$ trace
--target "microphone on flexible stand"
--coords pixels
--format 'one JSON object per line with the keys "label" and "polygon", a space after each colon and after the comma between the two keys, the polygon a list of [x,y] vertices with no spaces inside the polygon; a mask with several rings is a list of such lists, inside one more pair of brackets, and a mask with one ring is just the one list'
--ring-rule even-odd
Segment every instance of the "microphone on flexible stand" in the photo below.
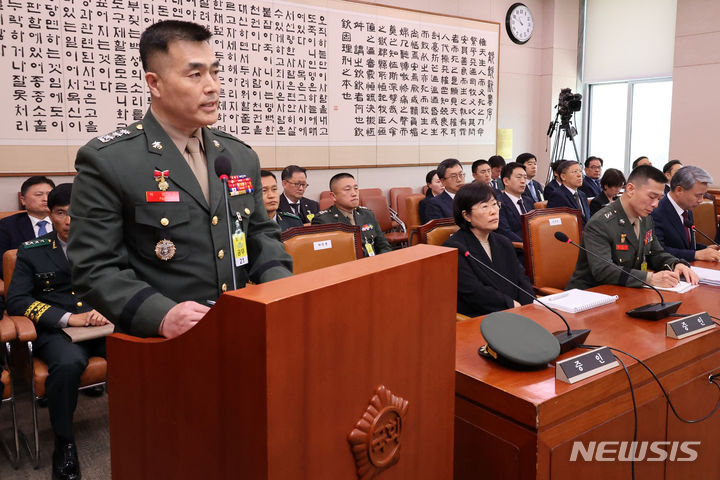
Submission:
{"label": "microphone on flexible stand", "polygon": [[648,304],[631,310],[626,313],[628,316],[653,320],[658,320],[669,316],[677,311],[682,302],[665,302],[663,296],[657,288],[644,280],[623,269],[612,262],[572,241],[565,233],[558,231],[554,235],[556,239],[562,242],[571,244],[585,252],[622,271],[631,277],[654,290],[660,297],[661,302]]}
{"label": "microphone on flexible stand", "polygon": [[236,263],[234,246],[232,236],[232,218],[228,195],[228,180],[232,170],[231,162],[228,157],[224,155],[220,155],[216,159],[214,163],[215,172],[220,180],[223,184],[223,190],[227,221],[229,248],[231,255],[231,266],[233,290],[237,290],[237,282],[235,268]]}
{"label": "microphone on flexible stand", "polygon": [[[695,225],[689,221],[689,219],[683,222],[685,227],[689,228],[691,230],[695,233],[699,233],[705,238],[710,241],[713,245],[720,247],[720,245],[716,242],[710,237],[701,231],[697,229]],[[695,242],[692,243],[694,243],[693,248],[696,248]]]}
{"label": "microphone on flexible stand", "polygon": [[477,263],[483,266],[504,280],[511,285],[517,288],[531,297],[541,305],[559,317],[567,328],[566,331],[558,331],[553,333],[560,345],[560,353],[564,353],[574,348],[578,345],[584,344],[586,339],[590,333],[590,329],[572,330],[563,316],[557,311],[538,299],[534,294],[526,290],[474,256],[470,252],[466,250],[464,254],[466,258],[471,258]]}

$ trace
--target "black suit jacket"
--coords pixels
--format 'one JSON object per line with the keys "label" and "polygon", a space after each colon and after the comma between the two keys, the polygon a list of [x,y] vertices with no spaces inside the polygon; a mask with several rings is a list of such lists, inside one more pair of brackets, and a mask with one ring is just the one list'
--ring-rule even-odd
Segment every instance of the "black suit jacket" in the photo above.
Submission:
{"label": "black suit jacket", "polygon": [[[420,217],[423,224],[431,220],[441,218],[453,218],[453,199],[445,190],[443,193],[430,199],[426,199],[420,202],[425,202],[424,211],[425,218]],[[421,207],[420,211],[422,215],[423,210]]]}
{"label": "black suit jacket", "polygon": [[582,186],[578,189],[587,195],[588,198],[595,197],[601,194],[602,190],[598,182],[598,185],[588,177],[584,175]]}
{"label": "black suit jacket", "polygon": [[[530,199],[533,203],[537,201],[539,202],[545,200],[544,195],[544,189],[540,183],[533,179],[528,182],[528,188],[527,186],[522,195]],[[535,200],[532,196],[529,188],[529,184],[532,184],[539,199]]]}
{"label": "black suit jacket", "polygon": [[554,178],[552,180],[545,185],[544,191],[544,195],[545,199],[549,201],[549,200],[554,194],[554,193],[558,191],[561,186]]}
{"label": "black suit jacket", "polygon": [[[578,209],[578,204],[570,191],[567,187],[562,186],[549,198],[547,208],[566,207],[574,209]],[[582,224],[584,226],[591,216],[588,203],[587,198],[582,191],[578,190],[577,192],[579,197],[582,208],[581,212],[582,216]]]}
{"label": "black suit jacket", "polygon": [[[309,220],[308,215],[309,213],[313,216],[317,214],[319,210],[319,206],[318,202],[302,197],[299,202],[300,204],[300,218],[303,223],[311,223],[312,217]],[[278,210],[284,212],[296,215],[293,211],[284,193],[280,195]]]}
{"label": "black suit jacket", "polygon": [[445,242],[444,246],[458,249],[458,277],[457,312],[472,317],[514,307],[513,299],[524,305],[531,303],[533,299],[469,257],[465,257],[464,252],[468,251],[476,258],[528,291],[532,291],[532,287],[518,260],[511,242],[506,238],[494,232],[490,233],[489,240],[493,260],[491,262],[480,243],[472,232],[466,229],[460,229]]}
{"label": "black suit jacket", "polygon": [[601,192],[599,195],[594,197],[590,202],[590,213],[591,217],[606,205],[610,203],[613,200],[608,199],[604,192]]}
{"label": "black suit jacket", "polygon": [[70,265],[57,238],[57,232],[53,231],[36,239],[22,243],[18,249],[17,262],[8,291],[7,302],[7,310],[10,315],[28,316],[37,326],[38,338],[35,343],[43,344],[44,335],[57,333],[57,324],[65,313],[82,313],[93,309],[76,295],[72,287]]}
{"label": "black suit jacket", "polygon": [[[501,203],[498,232],[510,240],[516,242],[522,242],[522,220],[519,212],[516,206],[506,193],[502,192],[498,199]],[[534,202],[526,196],[520,196],[527,213],[534,209]]]}
{"label": "black suit jacket", "polygon": [[6,217],[0,221],[0,279],[3,275],[2,266],[2,256],[8,250],[16,249],[21,243],[35,238],[35,232],[27,212],[22,212]]}
{"label": "black suit jacket", "polygon": [[[651,213],[654,223],[654,231],[660,243],[667,252],[679,258],[689,261],[695,261],[695,251],[706,248],[706,245],[698,243],[693,247],[695,236],[694,232],[690,231],[690,240],[688,243],[685,227],[667,195],[660,200],[657,208]],[[693,214],[690,210],[689,215],[690,222],[694,224],[694,219]]]}

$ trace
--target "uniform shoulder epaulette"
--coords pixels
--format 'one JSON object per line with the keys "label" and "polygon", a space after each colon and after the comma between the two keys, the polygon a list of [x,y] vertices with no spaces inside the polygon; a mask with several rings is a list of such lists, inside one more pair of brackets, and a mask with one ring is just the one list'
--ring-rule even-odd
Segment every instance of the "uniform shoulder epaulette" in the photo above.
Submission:
{"label": "uniform shoulder epaulette", "polygon": [[242,144],[248,148],[252,150],[252,147],[246,143],[242,140],[233,135],[226,132],[215,127],[212,127],[208,126],[208,127],[214,135],[222,137],[231,139]]}
{"label": "uniform shoulder epaulette", "polygon": [[330,213],[330,211],[326,209],[327,210],[322,210],[317,212],[316,216],[324,215],[325,214]]}
{"label": "uniform shoulder epaulette", "polygon": [[608,209],[607,210],[603,209],[596,214],[606,222],[616,216],[617,212],[616,210]]}
{"label": "uniform shoulder epaulette", "polygon": [[363,206],[358,206],[357,209],[360,210],[371,210],[367,207]]}
{"label": "uniform shoulder epaulette", "polygon": [[143,127],[141,122],[137,122],[126,127],[118,129],[105,135],[99,136],[90,141],[93,147],[97,149],[101,149],[113,144],[133,138],[143,133]]}
{"label": "uniform shoulder epaulette", "polygon": [[299,220],[301,220],[300,217],[292,213],[286,212],[279,212],[281,211],[277,212],[283,217],[291,218]]}
{"label": "uniform shoulder epaulette", "polygon": [[37,239],[33,239],[22,243],[23,247],[27,249],[32,248],[40,247],[44,246],[48,246],[52,244],[52,240],[48,238],[41,238]]}

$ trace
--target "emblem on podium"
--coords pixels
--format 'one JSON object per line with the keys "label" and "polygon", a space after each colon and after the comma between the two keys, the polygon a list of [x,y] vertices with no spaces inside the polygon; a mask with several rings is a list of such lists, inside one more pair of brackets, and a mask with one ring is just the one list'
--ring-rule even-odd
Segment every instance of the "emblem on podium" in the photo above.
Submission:
{"label": "emblem on podium", "polygon": [[394,394],[382,384],[377,389],[361,419],[356,423],[354,428],[348,435],[348,441],[355,459],[357,478],[363,480],[370,480],[399,461],[401,442],[401,436],[408,409],[408,401]]}

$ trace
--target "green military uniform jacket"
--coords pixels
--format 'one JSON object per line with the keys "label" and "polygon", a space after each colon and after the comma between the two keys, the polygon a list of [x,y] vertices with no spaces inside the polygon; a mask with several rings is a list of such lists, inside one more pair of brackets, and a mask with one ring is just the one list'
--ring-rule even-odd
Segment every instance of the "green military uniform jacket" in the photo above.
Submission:
{"label": "green military uniform jacket", "polygon": [[575,270],[566,288],[586,289],[603,284],[611,284],[630,287],[642,287],[643,284],[629,275],[631,274],[645,280],[648,272],[641,270],[642,263],[646,260],[648,269],[657,271],[669,268],[673,269],[678,262],[683,262],[672,255],[664,251],[653,231],[653,220],[651,216],[639,217],[640,227],[639,239],[635,237],[634,230],[619,199],[604,207],[591,217],[584,229],[581,244],[585,248],[598,255],[611,261],[622,269],[619,270],[580,250]]}
{"label": "green military uniform jacket", "polygon": [[[367,246],[370,245],[375,255],[391,251],[392,249],[379,226],[373,211],[361,205],[353,210],[353,214],[355,225],[361,227],[361,238],[363,251],[365,257],[369,256]],[[334,205],[328,209],[318,212],[312,220],[312,224],[318,224],[341,223],[352,225],[347,217]]]}
{"label": "green military uniform jacket", "polygon": [[[142,121],[92,140],[78,151],[75,167],[78,173],[74,183],[70,211],[72,222],[68,251],[76,291],[122,330],[137,336],[154,336],[167,312],[179,302],[191,300],[205,304],[232,287],[232,268],[222,184],[214,171],[215,160],[222,155],[230,159],[233,175],[247,175],[254,190],[229,197],[231,208],[231,228],[235,231],[235,217],[239,216],[247,239],[248,265],[235,267],[239,289],[249,280],[260,283],[291,275],[293,262],[280,243],[280,227],[268,217],[263,203],[258,157],[251,148],[233,136],[215,129],[203,128],[202,133],[208,168],[210,205],[206,202],[199,184],[182,154],[149,110]],[[167,171],[168,190],[163,193],[168,201],[158,201],[160,182],[156,181],[156,170],[158,175]]]}
{"label": "green military uniform jacket", "polygon": [[303,226],[303,223],[299,216],[295,215],[291,213],[284,212],[277,210],[275,219],[282,231],[286,230],[293,227],[299,227]]}
{"label": "green military uniform jacket", "polygon": [[8,291],[7,308],[9,314],[29,317],[37,325],[39,338],[44,331],[57,332],[58,323],[66,313],[79,314],[93,309],[81,300],[72,287],[70,269],[70,265],[57,238],[57,233],[53,231],[36,239],[25,242],[19,246],[16,265]]}

